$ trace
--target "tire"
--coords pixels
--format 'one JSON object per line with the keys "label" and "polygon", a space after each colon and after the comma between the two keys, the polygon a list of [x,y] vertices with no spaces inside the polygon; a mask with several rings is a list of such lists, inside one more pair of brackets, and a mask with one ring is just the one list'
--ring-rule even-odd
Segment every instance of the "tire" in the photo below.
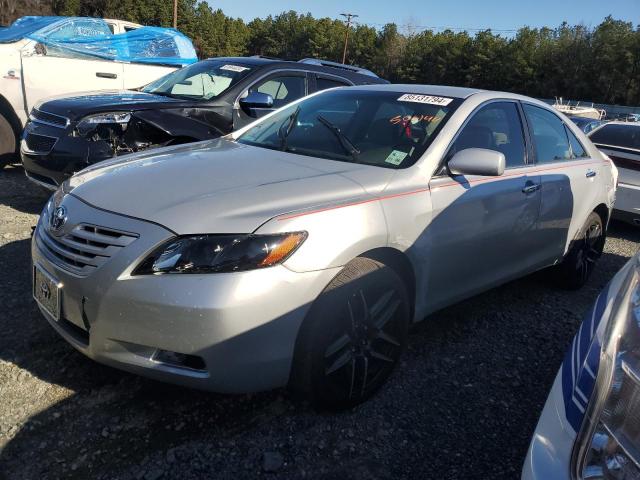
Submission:
{"label": "tire", "polygon": [[577,289],[583,286],[587,281],[592,272],[596,262],[602,253],[606,237],[602,219],[597,213],[592,212],[579,233],[576,239],[572,242],[566,255],[561,264],[557,266],[554,272],[555,279],[561,287],[569,289]]}
{"label": "tire", "polygon": [[17,161],[18,155],[18,142],[16,134],[10,122],[0,113],[0,169],[6,165]]}
{"label": "tire", "polygon": [[290,386],[295,390],[302,393],[317,407],[322,409],[339,410],[352,407],[370,398],[385,382],[392,372],[405,348],[410,317],[409,301],[405,284],[393,269],[375,260],[359,257],[347,265],[331,282],[314,303],[299,335]]}

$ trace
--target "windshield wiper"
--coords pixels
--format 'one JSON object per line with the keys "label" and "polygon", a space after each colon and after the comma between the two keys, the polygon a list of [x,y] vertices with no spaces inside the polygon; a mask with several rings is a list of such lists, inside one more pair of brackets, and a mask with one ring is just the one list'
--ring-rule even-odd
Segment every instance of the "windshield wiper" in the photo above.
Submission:
{"label": "windshield wiper", "polygon": [[278,135],[280,136],[281,140],[280,148],[282,151],[286,151],[287,145],[287,139],[289,135],[297,123],[297,119],[300,111],[300,105],[295,110],[289,117],[289,121],[284,132],[282,132],[282,128],[283,124],[278,131]]}
{"label": "windshield wiper", "polygon": [[324,117],[318,114],[317,119],[324,125],[334,134],[345,151],[350,154],[355,161],[358,161],[358,157],[361,152],[360,152],[346,135],[339,128]]}

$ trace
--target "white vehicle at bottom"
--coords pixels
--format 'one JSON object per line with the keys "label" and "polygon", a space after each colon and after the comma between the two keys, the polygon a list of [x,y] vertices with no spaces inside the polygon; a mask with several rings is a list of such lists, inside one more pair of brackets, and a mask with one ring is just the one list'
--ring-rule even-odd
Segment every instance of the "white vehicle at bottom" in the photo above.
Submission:
{"label": "white vehicle at bottom", "polygon": [[584,320],[574,339],[555,380],[532,439],[521,477],[526,480],[571,479],[640,479],[640,253],[630,260],[603,290]]}
{"label": "white vehicle at bottom", "polygon": [[[143,31],[143,26],[130,22],[80,17],[23,17],[7,28],[0,30],[0,166],[17,158],[20,135],[32,109],[44,98],[85,91],[130,89],[145,85],[182,66],[179,62],[169,63],[179,58],[193,57],[193,60],[184,61],[184,65],[195,62],[195,51],[189,40],[178,32],[165,29],[168,35],[175,35],[174,58],[155,62],[122,61],[99,56],[96,51],[99,47],[88,42],[84,44],[68,42],[97,37],[108,39],[102,49],[111,50],[115,57],[128,54],[127,43],[140,40],[128,38]],[[114,38],[114,34],[127,34],[110,48],[109,41]],[[50,116],[42,121],[65,122],[63,117]],[[172,44],[168,40],[165,45]]]}

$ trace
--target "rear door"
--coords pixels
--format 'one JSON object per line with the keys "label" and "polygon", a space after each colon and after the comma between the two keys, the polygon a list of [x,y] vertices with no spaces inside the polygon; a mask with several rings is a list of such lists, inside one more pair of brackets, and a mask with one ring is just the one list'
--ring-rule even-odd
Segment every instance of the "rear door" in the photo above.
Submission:
{"label": "rear door", "polygon": [[500,151],[505,155],[506,169],[504,175],[495,177],[450,175],[446,169],[431,179],[430,186],[433,209],[433,218],[427,230],[429,240],[425,245],[430,251],[423,256],[429,260],[426,268],[429,277],[428,300],[431,308],[435,309],[525,273],[536,267],[536,259],[532,254],[538,243],[537,225],[541,200],[539,175],[528,164],[528,153],[520,108],[516,101],[501,100],[489,102],[473,113],[457,135],[444,159],[445,164],[456,152],[470,148],[480,148]]}
{"label": "rear door", "polygon": [[235,130],[244,126],[280,107],[284,106],[309,94],[309,82],[307,72],[299,70],[281,70],[261,78],[255,82],[247,89],[246,94],[254,91],[271,95],[274,101],[273,108],[255,109],[246,110],[237,101],[234,110],[234,120],[233,125]]}
{"label": "rear door", "polygon": [[536,105],[525,103],[523,105],[534,148],[536,165],[541,179],[542,191],[542,202],[540,216],[540,224],[542,240],[538,253],[549,263],[561,259],[569,242],[573,239],[584,224],[588,216],[597,204],[597,199],[601,192],[598,178],[602,164],[602,159],[592,159],[568,126],[560,117],[550,110]]}

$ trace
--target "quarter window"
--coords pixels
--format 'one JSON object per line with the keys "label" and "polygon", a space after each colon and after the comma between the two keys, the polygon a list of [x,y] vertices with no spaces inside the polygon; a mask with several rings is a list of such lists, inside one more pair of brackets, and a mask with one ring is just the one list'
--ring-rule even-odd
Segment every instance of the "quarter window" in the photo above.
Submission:
{"label": "quarter window", "polygon": [[571,131],[568,127],[564,127],[566,128],[566,132],[568,136],[571,149],[571,158],[584,158],[589,156],[580,142],[577,138]]}
{"label": "quarter window", "polygon": [[471,148],[480,148],[494,150],[504,154],[507,168],[521,167],[525,165],[525,146],[522,125],[516,104],[512,102],[493,102],[483,107],[473,116],[460,133],[448,153],[447,159],[451,158],[457,152]]}
{"label": "quarter window", "polygon": [[280,76],[270,78],[254,86],[249,90],[271,95],[274,100],[273,108],[278,108],[287,104],[306,95],[305,80],[304,76]]}
{"label": "quarter window", "polygon": [[331,79],[319,77],[318,76],[316,80],[317,86],[317,90],[319,91],[331,88],[347,86],[350,84],[335,79]]}
{"label": "quarter window", "polygon": [[523,107],[533,134],[533,140],[536,152],[536,158],[538,163],[547,163],[571,159],[571,149],[564,124],[560,118],[546,109],[526,104]]}

